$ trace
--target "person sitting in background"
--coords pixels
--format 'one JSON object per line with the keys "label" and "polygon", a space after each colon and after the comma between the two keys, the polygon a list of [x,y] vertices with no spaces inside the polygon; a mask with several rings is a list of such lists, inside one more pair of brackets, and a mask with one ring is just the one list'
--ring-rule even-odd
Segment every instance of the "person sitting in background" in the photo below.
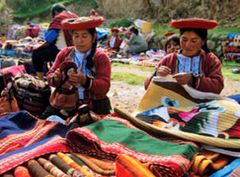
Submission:
{"label": "person sitting in background", "polygon": [[5,33],[2,33],[0,38],[0,42],[3,43],[7,40],[7,37]]}
{"label": "person sitting in background", "polygon": [[38,25],[30,23],[29,21],[28,24],[28,25],[25,30],[25,37],[31,36],[29,37],[33,38],[38,37],[40,31],[40,27]]}
{"label": "person sitting in background", "polygon": [[77,15],[71,12],[67,11],[65,7],[63,5],[59,4],[54,4],[51,11],[52,11],[52,15],[53,19],[49,26],[48,30],[45,35],[45,42],[41,45],[35,49],[33,50],[32,57],[33,66],[37,73],[37,75],[39,79],[43,79],[43,69],[44,63],[50,61],[54,61],[58,53],[63,46],[69,46],[72,44],[70,34],[69,35],[70,32],[66,30],[63,31],[64,35],[64,38],[62,34],[61,36],[60,30],[62,30],[61,21],[64,19],[77,17]]}
{"label": "person sitting in background", "polygon": [[127,42],[128,47],[127,52],[133,53],[134,54],[146,51],[148,49],[148,45],[146,41],[143,37],[139,35],[139,30],[134,27],[133,26],[130,30],[131,36],[129,40]]}
{"label": "person sitting in background", "polygon": [[[93,111],[98,114],[106,114],[110,113],[111,106],[109,98],[107,97],[107,93],[110,89],[111,71],[111,67],[110,60],[106,54],[101,50],[97,48],[97,38],[96,27],[101,25],[104,20],[101,16],[96,17],[90,16],[92,17],[82,17],[68,20],[64,20],[62,24],[64,29],[72,30],[73,46],[62,49],[58,55],[53,65],[50,70],[47,74],[47,80],[50,85],[57,88],[61,84],[63,78],[59,68],[62,63],[70,61],[75,63],[77,67],[76,72],[71,73],[67,73],[68,79],[69,88],[76,87],[78,92],[77,107],[83,104],[88,104]],[[41,117],[46,118],[51,115],[58,115],[62,117],[60,110],[60,108],[50,105],[45,111]],[[76,111],[76,109],[70,112],[72,115]]]}
{"label": "person sitting in background", "polygon": [[171,53],[176,52],[180,49],[180,42],[179,37],[175,36],[170,36],[166,42],[164,46],[164,49],[166,53],[167,54]]}
{"label": "person sitting in background", "polygon": [[108,47],[114,50],[118,51],[120,48],[121,42],[122,44],[122,39],[118,36],[119,30],[118,28],[112,28],[111,30],[112,34],[109,39],[108,42]]}
{"label": "person sitting in background", "polygon": [[[169,53],[177,52],[180,48],[180,42],[179,37],[175,36],[170,36],[165,43],[164,47],[163,47],[166,55],[167,54],[171,54]],[[156,76],[157,72],[158,71],[155,71],[152,76],[150,76],[146,79],[144,84],[145,88],[146,90],[151,81],[154,76]]]}
{"label": "person sitting in background", "polygon": [[[173,27],[180,29],[180,49],[178,53],[172,53],[167,55],[162,59],[161,59],[157,68],[156,69],[156,76],[162,76],[173,75],[173,76],[179,84],[183,85],[187,84],[198,90],[205,92],[211,92],[219,94],[224,87],[224,82],[221,70],[222,65],[219,59],[211,52],[209,50],[207,46],[207,30],[213,28],[217,26],[217,22],[213,20],[197,19],[190,19],[174,20],[169,24]],[[152,78],[152,76],[145,81],[145,89],[147,89]]]}

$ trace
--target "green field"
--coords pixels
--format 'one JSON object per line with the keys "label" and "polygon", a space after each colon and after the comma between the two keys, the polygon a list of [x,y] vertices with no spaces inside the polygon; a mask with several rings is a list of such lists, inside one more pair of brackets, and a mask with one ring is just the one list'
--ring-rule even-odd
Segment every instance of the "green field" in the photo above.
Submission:
{"label": "green field", "polygon": [[[121,81],[130,85],[134,85],[143,86],[146,77],[142,76],[129,72],[112,72],[112,80],[115,81]],[[232,73],[232,69],[239,67],[240,69],[240,64],[232,62],[224,62],[223,64],[222,71],[224,78],[226,78],[229,80],[237,81],[240,82],[240,74],[234,74]],[[113,62],[112,67],[120,67],[129,68],[130,71],[132,69],[130,68],[138,69],[141,71],[154,71],[154,68],[150,68],[141,66],[125,64],[115,63],[114,64]]]}

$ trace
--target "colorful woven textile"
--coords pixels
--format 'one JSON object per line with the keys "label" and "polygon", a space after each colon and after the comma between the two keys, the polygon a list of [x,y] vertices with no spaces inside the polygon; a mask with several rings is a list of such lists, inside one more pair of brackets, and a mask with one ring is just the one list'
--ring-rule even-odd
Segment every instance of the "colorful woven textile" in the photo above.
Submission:
{"label": "colorful woven textile", "polygon": [[115,163],[113,162],[107,162],[103,160],[96,159],[85,155],[79,154],[77,154],[73,153],[75,154],[70,154],[69,157],[72,158],[75,162],[81,166],[84,166],[85,164],[92,170],[98,174],[109,176],[110,175],[114,175],[115,173]]}
{"label": "colorful woven textile", "polygon": [[32,116],[26,112],[19,112],[17,113],[13,113],[0,118],[0,154],[0,174],[1,174],[19,165],[28,160],[41,155],[53,152],[63,152],[70,151],[70,149],[65,138],[63,138],[68,131],[76,127],[76,124],[72,124],[68,126],[65,126],[59,123],[51,122],[43,120],[39,120]]}
{"label": "colorful woven textile", "polygon": [[117,156],[116,161],[116,177],[155,177],[150,170],[149,170],[142,164],[137,160],[136,159],[129,156],[125,154],[121,154]]}
{"label": "colorful woven textile", "polygon": [[23,166],[18,166],[14,171],[14,176],[17,177],[31,177],[31,176],[27,168]]}
{"label": "colorful woven textile", "polygon": [[16,76],[14,79],[13,85],[14,95],[15,96],[18,103],[20,109],[29,111],[31,113],[37,115],[42,114],[46,107],[49,103],[49,99],[51,92],[50,86],[45,82],[29,74],[24,73],[26,74],[21,74]]}
{"label": "colorful woven textile", "polygon": [[229,164],[227,165],[222,169],[216,172],[209,177],[229,177],[230,175],[234,175],[234,173],[236,174],[240,174],[239,171],[233,172],[238,168],[240,168],[240,158],[238,158],[236,159]]}
{"label": "colorful woven textile", "polygon": [[221,169],[230,162],[232,161],[232,158],[229,156],[221,155],[221,154],[209,151],[203,151],[194,157],[193,162],[193,164],[191,168],[191,171],[193,171],[195,175],[204,176],[204,175],[208,175],[216,171]]}
{"label": "colorful woven textile", "polygon": [[92,177],[92,176],[87,170],[83,168],[74,161],[68,156],[63,153],[59,152],[58,151],[57,156],[63,160],[66,164],[80,172],[83,176]]}
{"label": "colorful woven textile", "polygon": [[28,160],[27,166],[32,176],[37,177],[55,177],[51,175],[35,160],[30,160],[29,162]]}
{"label": "colorful woven textile", "polygon": [[218,95],[209,93],[204,93],[193,89],[188,86],[182,86],[176,83],[167,81],[158,82],[151,83],[151,84],[141,101],[136,112],[138,119],[130,118],[132,122],[136,123],[142,127],[146,126],[154,132],[159,132],[159,134],[166,133],[177,137],[218,147],[229,148],[240,148],[240,105],[228,99],[223,98]]}
{"label": "colorful woven textile", "polygon": [[65,173],[69,175],[72,175],[75,170],[72,168],[66,163],[56,155],[55,154],[51,154],[53,155],[50,155],[49,160],[56,166]]}
{"label": "colorful woven textile", "polygon": [[127,154],[132,156],[142,162],[149,162],[150,164],[154,164],[154,168],[158,171],[160,175],[171,176],[182,176],[189,168],[191,163],[191,159],[198,150],[198,148],[192,145],[188,144],[180,144],[163,141],[152,137],[145,133],[132,127],[128,122],[121,119],[116,119],[111,118],[98,121],[83,128],[77,128],[73,130],[68,133],[67,138],[71,141],[74,146],[78,147],[79,152],[95,156],[112,159],[115,159],[118,154]]}
{"label": "colorful woven textile", "polygon": [[67,177],[69,176],[62,172],[62,171],[49,161],[43,158],[39,158],[38,161],[40,165],[41,163],[41,167],[42,166],[49,172],[54,176],[57,177]]}
{"label": "colorful woven textile", "polygon": [[[1,129],[0,134],[0,148],[1,152],[0,161],[0,175],[26,162],[29,168],[30,174],[38,174],[36,166],[46,162],[38,162],[34,158],[47,154],[51,154],[49,160],[64,173],[68,175],[76,175],[95,176],[92,171],[96,171],[99,166],[102,175],[112,174],[115,169],[111,164],[108,169],[106,165],[110,160],[114,161],[119,154],[126,154],[131,156],[144,163],[147,162],[156,176],[182,176],[190,167],[192,158],[199,149],[193,143],[175,142],[169,142],[154,138],[135,127],[126,120],[110,116],[98,121],[83,128],[76,128],[76,124],[72,124],[68,126],[63,125],[59,123],[46,121],[37,119],[26,112],[17,112],[19,113],[10,114],[0,118],[0,125]],[[87,155],[80,155],[76,153],[76,155],[86,166],[75,162],[63,153],[58,153],[58,156],[50,153],[61,152],[80,152]],[[42,165],[41,173],[49,175],[53,174],[50,170]],[[110,159],[107,161],[101,161],[88,156],[92,156],[102,159]],[[95,167],[88,165],[89,161],[94,162]],[[92,170],[88,170],[87,166]],[[64,138],[67,132],[66,138]],[[28,161],[34,159],[34,161]]]}

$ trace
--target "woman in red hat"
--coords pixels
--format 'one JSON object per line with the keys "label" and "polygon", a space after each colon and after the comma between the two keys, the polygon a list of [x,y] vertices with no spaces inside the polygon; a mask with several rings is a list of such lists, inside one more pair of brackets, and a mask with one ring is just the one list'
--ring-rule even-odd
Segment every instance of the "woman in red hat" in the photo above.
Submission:
{"label": "woman in red hat", "polygon": [[118,28],[112,28],[111,30],[112,34],[109,39],[108,43],[108,47],[114,50],[118,51],[120,48],[121,42],[122,44],[122,39],[118,36],[119,30]]}
{"label": "woman in red hat", "polygon": [[[217,22],[213,20],[195,19],[174,20],[169,24],[173,27],[180,29],[180,49],[178,53],[172,53],[168,55],[161,59],[159,64],[156,70],[156,76],[162,76],[173,75],[177,82],[182,85],[187,84],[198,90],[205,92],[211,92],[219,94],[222,90],[224,86],[223,76],[221,70],[221,63],[219,59],[207,48],[207,30],[213,28],[217,26]],[[147,89],[152,77],[149,77],[145,82],[145,88]]]}
{"label": "woman in red hat", "polygon": [[[72,30],[72,34],[73,46],[62,49],[57,56],[55,61],[51,69],[47,74],[47,80],[50,85],[54,87],[58,87],[62,80],[64,79],[61,72],[59,68],[62,63],[67,61],[74,62],[77,66],[77,71],[67,75],[70,87],[74,86],[77,87],[78,93],[78,105],[84,104],[88,104],[93,111],[98,114],[106,114],[110,113],[111,108],[109,99],[106,95],[110,88],[111,69],[110,60],[106,54],[101,50],[97,48],[97,38],[96,27],[101,25],[104,20],[102,17],[98,16],[99,17],[82,17],[71,19],[64,20],[62,23],[63,28],[68,30]],[[54,106],[49,106],[43,115],[45,118],[52,114],[62,115],[58,113],[60,110],[53,107]]]}

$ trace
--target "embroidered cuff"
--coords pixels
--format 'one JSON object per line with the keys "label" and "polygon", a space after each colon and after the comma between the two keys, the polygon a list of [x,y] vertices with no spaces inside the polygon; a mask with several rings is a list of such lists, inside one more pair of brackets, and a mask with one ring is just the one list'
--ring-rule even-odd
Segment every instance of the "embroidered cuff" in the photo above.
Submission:
{"label": "embroidered cuff", "polygon": [[87,75],[86,76],[86,81],[84,85],[81,85],[86,89],[90,89],[92,86],[93,79]]}

